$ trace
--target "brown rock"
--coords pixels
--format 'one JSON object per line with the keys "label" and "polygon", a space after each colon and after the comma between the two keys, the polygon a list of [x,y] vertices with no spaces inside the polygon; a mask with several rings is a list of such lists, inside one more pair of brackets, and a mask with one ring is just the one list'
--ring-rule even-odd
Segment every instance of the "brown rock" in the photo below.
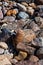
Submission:
{"label": "brown rock", "polygon": [[34,32],[36,32],[40,30],[39,26],[38,26],[34,21],[30,23],[30,26]]}
{"label": "brown rock", "polygon": [[33,55],[31,56],[30,56],[29,60],[33,62],[38,62],[39,60],[39,58]]}
{"label": "brown rock", "polygon": [[28,6],[28,4],[26,2],[22,2],[22,5],[26,6],[27,8]]}
{"label": "brown rock", "polygon": [[29,6],[33,7],[31,8],[36,8],[36,7],[35,3],[30,3]]}
{"label": "brown rock", "polygon": [[18,61],[23,60],[27,57],[27,53],[22,51],[20,51],[18,55],[19,56],[15,56],[15,59],[20,60]]}
{"label": "brown rock", "polygon": [[12,10],[10,10],[7,12],[7,16],[10,16],[12,14]]}
{"label": "brown rock", "polygon": [[29,54],[34,54],[35,48],[29,46],[24,44],[25,43],[20,43],[18,44],[17,45],[17,49],[20,50],[25,51]]}

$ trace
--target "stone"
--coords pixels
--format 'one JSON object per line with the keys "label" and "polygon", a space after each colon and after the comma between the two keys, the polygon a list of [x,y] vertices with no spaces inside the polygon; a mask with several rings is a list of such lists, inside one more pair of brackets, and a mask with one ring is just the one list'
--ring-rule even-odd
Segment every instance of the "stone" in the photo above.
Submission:
{"label": "stone", "polygon": [[14,65],[40,65],[37,61],[36,63],[29,61],[30,60],[24,61],[23,60],[19,62]]}
{"label": "stone", "polygon": [[36,48],[39,47],[37,48],[42,47],[43,47],[43,38],[42,37],[38,37],[40,38],[37,38],[32,41],[32,45],[36,47]]}
{"label": "stone", "polygon": [[39,17],[35,17],[35,20],[39,27],[42,28],[43,28],[43,18]]}
{"label": "stone", "polygon": [[0,12],[0,19],[3,19],[3,14],[1,9]]}
{"label": "stone", "polygon": [[31,7],[36,9],[37,5],[36,7],[35,3],[30,3],[29,6],[31,6]]}
{"label": "stone", "polygon": [[14,22],[15,21],[15,17],[11,16],[7,16],[3,19],[5,19],[9,22]]}
{"label": "stone", "polygon": [[19,3],[17,3],[18,8],[23,11],[27,11],[26,7],[23,5]]}
{"label": "stone", "polygon": [[16,36],[15,37],[14,39],[13,37],[13,43],[15,46],[15,42],[17,44],[21,42],[29,43],[30,42],[34,39],[36,38],[36,36],[34,32],[30,29],[26,29],[22,30],[19,29],[17,32]]}
{"label": "stone", "polygon": [[29,54],[34,54],[35,50],[35,48],[28,45],[25,45],[24,43],[20,43],[16,45],[18,46],[16,47],[19,51],[20,50],[27,52]]}
{"label": "stone", "polygon": [[4,53],[4,49],[2,48],[0,48],[0,55]]}
{"label": "stone", "polygon": [[34,13],[34,9],[32,7],[28,6],[27,8],[27,12],[31,15],[35,14]]}
{"label": "stone", "polygon": [[26,59],[27,55],[27,53],[23,51],[20,51],[18,55],[19,56],[15,56],[15,59],[19,61]]}
{"label": "stone", "polygon": [[10,61],[6,58],[5,58],[1,60],[0,61],[0,65],[11,65]]}
{"label": "stone", "polygon": [[29,59],[30,61],[34,62],[38,62],[39,60],[39,58],[37,56],[31,55]]}
{"label": "stone", "polygon": [[39,61],[40,65],[43,65],[43,59],[42,59],[40,60]]}
{"label": "stone", "polygon": [[18,9],[13,9],[12,14],[15,15],[18,13]]}
{"label": "stone", "polygon": [[36,53],[39,58],[43,59],[43,46],[41,49],[40,47],[38,51],[37,49],[37,53]]}
{"label": "stone", "polygon": [[7,12],[7,16],[10,16],[12,14],[12,10],[10,10]]}
{"label": "stone", "polygon": [[30,26],[34,32],[36,32],[40,30],[39,26],[38,26],[34,21],[30,23]]}
{"label": "stone", "polygon": [[38,16],[39,16],[43,17],[43,5],[38,5],[37,8],[39,9]]}
{"label": "stone", "polygon": [[16,64],[18,62],[15,58],[10,60],[12,64]]}
{"label": "stone", "polygon": [[25,2],[20,3],[26,7],[28,7],[28,4]]}
{"label": "stone", "polygon": [[29,15],[25,12],[21,12],[23,11],[19,12],[18,17],[20,19],[25,19],[29,18]]}
{"label": "stone", "polygon": [[8,5],[9,7],[9,3],[7,2],[3,2],[3,5],[7,7]]}
{"label": "stone", "polygon": [[9,48],[8,47],[8,45],[4,42],[0,42],[0,47],[1,47],[5,49]]}

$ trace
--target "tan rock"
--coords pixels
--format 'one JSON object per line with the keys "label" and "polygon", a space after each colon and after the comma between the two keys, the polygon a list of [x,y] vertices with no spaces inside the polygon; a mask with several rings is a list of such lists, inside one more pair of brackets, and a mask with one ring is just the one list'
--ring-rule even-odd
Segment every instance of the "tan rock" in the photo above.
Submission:
{"label": "tan rock", "polygon": [[33,55],[31,56],[30,56],[29,60],[33,62],[38,62],[39,60],[39,58]]}
{"label": "tan rock", "polygon": [[22,51],[20,51],[17,57],[16,55],[15,58],[16,59],[19,61],[19,60],[23,60],[27,57],[27,53]]}
{"label": "tan rock", "polygon": [[10,16],[12,14],[12,10],[10,10],[7,12],[7,16]]}
{"label": "tan rock", "polygon": [[33,7],[31,8],[35,8],[38,7],[34,4],[36,3],[30,3],[29,6]]}
{"label": "tan rock", "polygon": [[1,47],[5,49],[9,48],[8,47],[8,45],[4,42],[0,42],[0,47]]}
{"label": "tan rock", "polygon": [[0,61],[0,65],[11,65],[10,61],[6,58],[4,56],[4,59]]}
{"label": "tan rock", "polygon": [[27,7],[28,7],[28,4],[26,2],[22,2],[21,4]]}

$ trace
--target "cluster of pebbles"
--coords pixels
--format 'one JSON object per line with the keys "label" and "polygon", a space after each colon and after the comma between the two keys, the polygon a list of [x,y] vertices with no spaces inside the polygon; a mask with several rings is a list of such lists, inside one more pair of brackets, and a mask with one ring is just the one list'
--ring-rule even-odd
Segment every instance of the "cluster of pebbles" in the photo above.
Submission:
{"label": "cluster of pebbles", "polygon": [[43,65],[43,0],[0,0],[0,65]]}

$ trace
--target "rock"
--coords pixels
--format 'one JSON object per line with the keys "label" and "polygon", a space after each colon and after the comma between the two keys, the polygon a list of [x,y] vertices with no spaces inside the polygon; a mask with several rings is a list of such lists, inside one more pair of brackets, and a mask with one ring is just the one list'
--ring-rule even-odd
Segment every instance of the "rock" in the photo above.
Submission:
{"label": "rock", "polygon": [[18,61],[16,59],[12,59],[10,60],[12,64],[16,64]]}
{"label": "rock", "polygon": [[34,32],[36,32],[40,30],[39,26],[38,26],[34,21],[30,23],[30,26]]}
{"label": "rock", "polygon": [[40,37],[43,37],[43,29],[42,29],[39,34]]}
{"label": "rock", "polygon": [[15,56],[15,59],[19,61],[22,60],[23,60],[27,57],[27,53],[22,51],[20,51],[18,55],[19,56]]}
{"label": "rock", "polygon": [[18,8],[23,11],[27,11],[26,7],[23,5],[19,3],[17,3]]}
{"label": "rock", "polygon": [[21,19],[25,19],[29,18],[29,15],[26,13],[21,11],[20,13],[19,11],[18,18]]}
{"label": "rock", "polygon": [[11,16],[7,16],[3,19],[5,19],[9,22],[14,22],[15,21],[15,17]]}
{"label": "rock", "polygon": [[24,44],[25,43],[21,43],[17,44],[17,49],[20,50],[25,51],[29,54],[34,54],[35,48]]}
{"label": "rock", "polygon": [[1,47],[5,49],[9,48],[8,47],[8,45],[4,42],[0,42],[0,47]]}
{"label": "rock", "polygon": [[36,3],[30,3],[29,6],[33,7],[31,8],[35,8],[38,7],[34,4]]}
{"label": "rock", "polygon": [[31,15],[35,14],[34,13],[34,9],[32,7],[28,6],[27,8],[27,12]]}
{"label": "rock", "polygon": [[5,58],[1,60],[0,61],[0,65],[11,65],[10,61],[6,58]]}
{"label": "rock", "polygon": [[23,60],[19,62],[14,65],[40,65],[37,61],[36,63],[29,61],[30,60],[24,61]]}
{"label": "rock", "polygon": [[20,3],[26,7],[28,7],[28,4],[25,2]]}
{"label": "rock", "polygon": [[0,19],[3,19],[3,14],[1,10],[0,11]]}
{"label": "rock", "polygon": [[35,20],[39,27],[42,28],[43,28],[43,18],[39,17],[35,17]]}
{"label": "rock", "polygon": [[18,13],[18,9],[14,9],[12,12],[13,15],[16,15]]}
{"label": "rock", "polygon": [[9,7],[9,3],[7,2],[3,2],[3,5],[7,7],[8,5]]}
{"label": "rock", "polygon": [[43,59],[43,46],[41,49],[40,47],[38,51],[37,49],[37,53],[36,53],[39,58]]}
{"label": "rock", "polygon": [[43,59],[42,59],[40,60],[39,61],[40,65],[43,65]]}
{"label": "rock", "polygon": [[12,10],[10,10],[7,12],[7,16],[10,16],[12,14]]}
{"label": "rock", "polygon": [[4,49],[2,48],[0,48],[0,55],[4,53]]}
{"label": "rock", "polygon": [[39,5],[43,5],[43,0],[35,0],[35,3]]}
{"label": "rock", "polygon": [[28,43],[32,41],[32,40],[36,38],[36,36],[34,32],[30,29],[26,29],[22,30],[19,29],[15,37],[14,39],[13,37],[13,42],[14,46],[16,42],[16,44],[22,42]]}
{"label": "rock", "polygon": [[39,9],[38,16],[39,16],[43,17],[43,5],[39,5],[38,4],[37,9]]}
{"label": "rock", "polygon": [[41,39],[42,38],[37,38],[32,41],[32,45],[36,47],[36,48],[39,47],[37,48],[42,47],[43,47],[43,38]]}
{"label": "rock", "polygon": [[34,62],[38,62],[39,60],[39,58],[33,55],[31,55],[29,59],[30,61]]}

